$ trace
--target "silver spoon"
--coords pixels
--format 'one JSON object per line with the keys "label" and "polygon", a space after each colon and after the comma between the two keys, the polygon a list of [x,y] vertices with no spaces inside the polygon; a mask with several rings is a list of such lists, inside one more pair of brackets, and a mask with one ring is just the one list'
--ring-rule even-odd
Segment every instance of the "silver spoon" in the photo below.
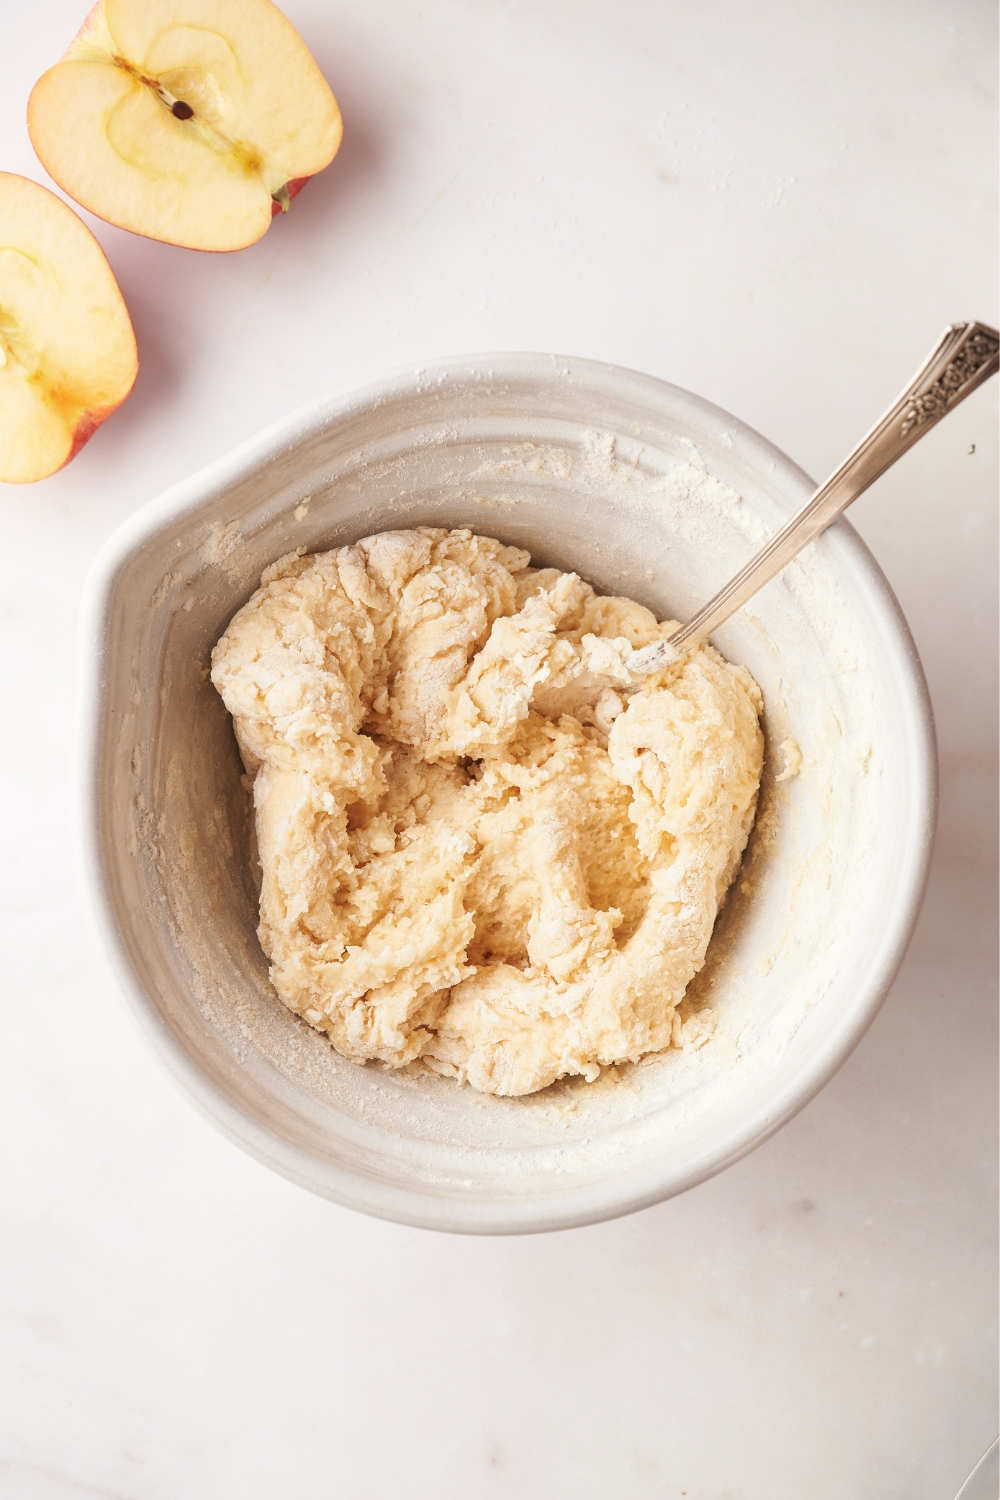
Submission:
{"label": "silver spoon", "polygon": [[994,1496],[1000,1500],[1000,1439],[995,1441],[965,1482],[955,1500],[994,1500]]}
{"label": "silver spoon", "polygon": [[1000,336],[997,331],[975,321],[951,325],[904,391],[839,468],[788,523],[692,619],[668,638],[636,651],[627,659],[628,670],[639,675],[648,675],[678,658],[683,648],[694,649],[777,574],[898,459],[971,392],[996,372],[1000,363]]}

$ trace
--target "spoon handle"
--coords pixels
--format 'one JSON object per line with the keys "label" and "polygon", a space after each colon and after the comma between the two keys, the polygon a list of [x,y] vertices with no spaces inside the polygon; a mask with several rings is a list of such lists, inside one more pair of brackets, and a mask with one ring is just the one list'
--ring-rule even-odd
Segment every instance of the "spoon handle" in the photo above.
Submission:
{"label": "spoon handle", "polygon": [[997,331],[977,322],[953,323],[899,398],[864,438],[847,459],[803,507],[692,620],[670,638],[670,647],[694,646],[706,638],[790,562],[812,540],[826,529],[857,497],[963,399],[998,370],[1000,339]]}

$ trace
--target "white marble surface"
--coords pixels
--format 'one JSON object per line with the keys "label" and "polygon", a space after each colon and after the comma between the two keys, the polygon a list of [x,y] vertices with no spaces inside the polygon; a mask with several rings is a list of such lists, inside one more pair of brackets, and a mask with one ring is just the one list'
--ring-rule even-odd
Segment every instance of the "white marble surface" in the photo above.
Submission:
{"label": "white marble surface", "polygon": [[[997,384],[977,394],[853,510],[897,592],[925,660],[938,719],[943,775],[939,840],[928,898],[905,968],[871,1033],[821,1096],[764,1148],[695,1192],[624,1221],[530,1240],[461,1240],[370,1221],[310,1197],[239,1153],[188,1108],[134,1032],[84,928],[74,881],[70,797],[74,619],[82,576],[109,530],[147,499],[300,403],[385,367],[461,350],[544,349],[614,360],[694,388],[756,426],[818,476],[841,457],[954,317],[994,320],[994,8],[982,0],[711,0],[701,5],[655,0],[290,0],[286,7],[330,78],[347,120],[343,153],[256,247],[233,256],[193,255],[92,223],[117,272],[136,324],[143,367],[133,397],[67,471],[37,486],[0,492],[4,968],[2,1078],[0,1495],[6,1500],[479,1500],[574,1496],[578,1500],[949,1500],[994,1433],[994,667]],[[84,0],[4,7],[0,75],[0,166],[47,181],[27,142],[22,109],[32,82],[59,55],[82,17]]]}

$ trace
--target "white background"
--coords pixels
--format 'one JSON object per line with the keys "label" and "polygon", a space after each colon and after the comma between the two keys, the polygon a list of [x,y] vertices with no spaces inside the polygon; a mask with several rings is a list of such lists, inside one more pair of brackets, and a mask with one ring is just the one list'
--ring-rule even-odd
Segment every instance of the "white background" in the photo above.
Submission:
{"label": "white background", "polygon": [[[32,488],[0,487],[3,859],[0,1495],[18,1500],[563,1500],[949,1500],[994,1434],[994,667],[997,383],[976,394],[852,510],[896,590],[923,655],[937,715],[943,777],[938,844],[928,898],[905,966],[871,1033],[821,1097],[752,1157],[684,1197],[620,1222],[532,1239],[459,1239],[368,1220],[308,1196],[229,1146],[173,1091],[119,1003],[85,928],[75,885],[71,802],[73,654],[77,597],[90,558],[117,523],[159,492],[303,402],[388,367],[469,350],[539,349],[611,360],[687,385],[755,426],[822,478],[903,385],[949,320],[994,321],[995,7],[987,0],[292,0],[285,7],[327,74],[346,117],[342,153],[253,249],[218,258],[163,246],[88,220],[111,259],[134,319],[143,364],[133,396],[66,471]],[[4,1],[0,53],[0,166],[48,182],[28,143],[22,112],[33,81],[58,58],[83,16],[84,0]]]}

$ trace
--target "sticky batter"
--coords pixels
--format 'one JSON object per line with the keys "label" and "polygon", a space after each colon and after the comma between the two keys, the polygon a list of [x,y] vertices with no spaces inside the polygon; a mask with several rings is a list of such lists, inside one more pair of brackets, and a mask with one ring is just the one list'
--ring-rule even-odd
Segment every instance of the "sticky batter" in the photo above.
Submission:
{"label": "sticky batter", "polygon": [[750,674],[706,646],[649,677],[629,673],[629,656],[673,628],[631,600],[599,596],[574,574],[531,567],[528,553],[470,532],[422,528],[381,534],[326,554],[286,556],[264,572],[260,588],[232,621],[213,653],[212,679],[230,712],[254,793],[262,882],[259,935],[279,997],[351,1059],[398,1067],[416,1060],[488,1093],[523,1096],[569,1074],[597,1078],[600,1067],[686,1042],[677,1006],[703,961],[720,902],[738,865],[752,824],[762,766],[761,695]]}

